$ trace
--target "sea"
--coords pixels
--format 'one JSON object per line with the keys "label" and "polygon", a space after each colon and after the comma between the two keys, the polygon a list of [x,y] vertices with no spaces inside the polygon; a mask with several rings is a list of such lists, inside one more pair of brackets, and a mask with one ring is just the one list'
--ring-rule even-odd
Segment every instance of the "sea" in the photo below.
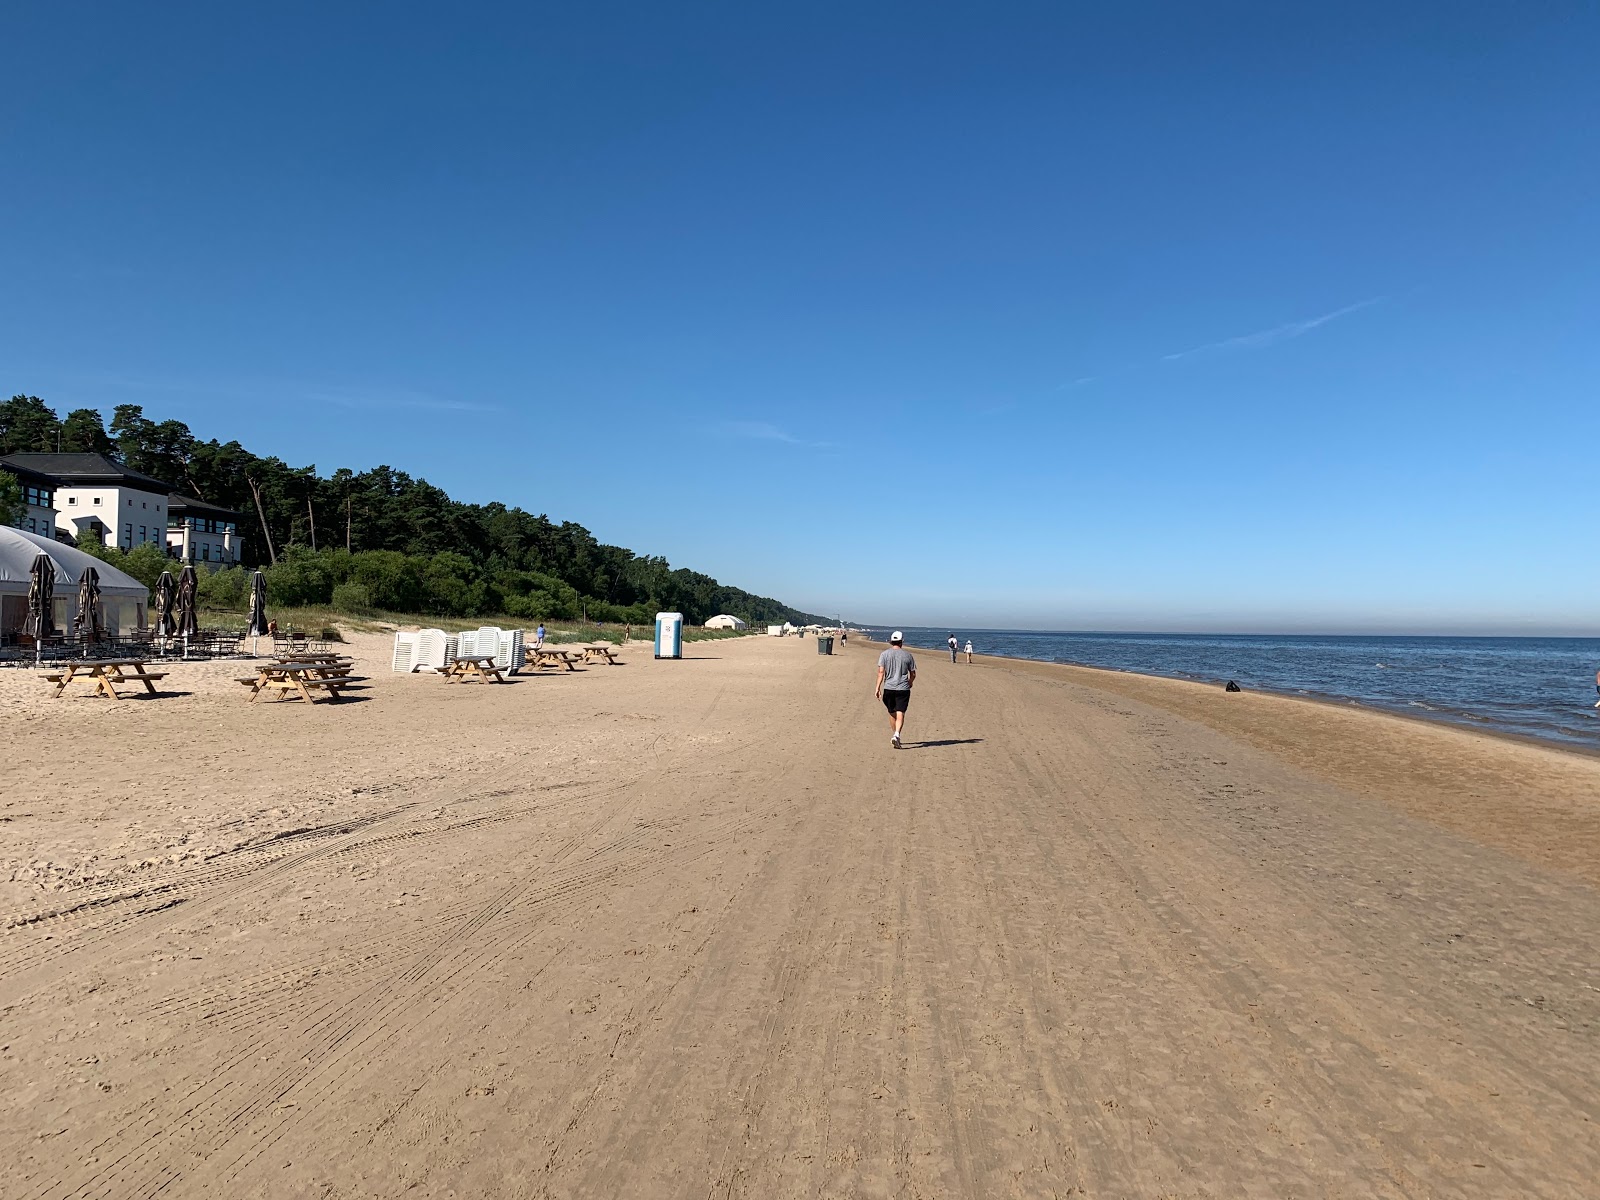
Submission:
{"label": "sea", "polygon": [[[907,645],[946,654],[946,636],[954,631],[963,646],[970,637],[976,653],[1081,665],[1212,683],[1234,680],[1246,689],[1333,700],[1600,751],[1600,709],[1596,709],[1595,671],[1600,667],[1600,638],[1348,636],[1176,634],[906,628]],[[886,640],[888,629],[871,631],[875,640]]]}

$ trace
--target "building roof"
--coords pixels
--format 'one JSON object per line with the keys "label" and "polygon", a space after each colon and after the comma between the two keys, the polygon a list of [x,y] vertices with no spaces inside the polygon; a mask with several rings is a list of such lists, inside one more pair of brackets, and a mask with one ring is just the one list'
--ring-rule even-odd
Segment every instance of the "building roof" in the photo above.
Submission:
{"label": "building roof", "polygon": [[0,456],[0,468],[6,469],[27,484],[34,486],[44,485],[49,487],[53,490],[57,482],[55,478],[32,467],[13,462],[10,456]]}
{"label": "building roof", "polygon": [[108,456],[96,453],[30,453],[13,454],[0,459],[7,466],[24,468],[52,478],[61,486],[123,485],[146,491],[166,494],[172,490],[171,485],[127,467]]}
{"label": "building roof", "polygon": [[237,521],[242,516],[239,512],[195,498],[174,492],[168,495],[168,512],[173,515],[200,514]]}

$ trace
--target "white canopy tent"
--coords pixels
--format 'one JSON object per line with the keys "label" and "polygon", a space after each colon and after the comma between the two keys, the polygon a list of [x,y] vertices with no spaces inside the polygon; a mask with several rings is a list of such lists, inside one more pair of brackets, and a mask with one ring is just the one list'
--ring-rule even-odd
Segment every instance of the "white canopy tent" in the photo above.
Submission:
{"label": "white canopy tent", "polygon": [[719,614],[706,621],[703,627],[707,629],[721,629],[742,630],[747,628],[747,623],[743,620],[729,614]]}
{"label": "white canopy tent", "polygon": [[88,554],[45,537],[9,527],[0,527],[0,633],[11,635],[21,629],[25,621],[33,563],[41,550],[49,555],[55,569],[53,615],[56,628],[61,632],[68,630],[75,613],[78,589],[84,570],[92,566],[97,570],[105,628],[108,633],[130,632],[144,625],[150,591],[134,577]]}

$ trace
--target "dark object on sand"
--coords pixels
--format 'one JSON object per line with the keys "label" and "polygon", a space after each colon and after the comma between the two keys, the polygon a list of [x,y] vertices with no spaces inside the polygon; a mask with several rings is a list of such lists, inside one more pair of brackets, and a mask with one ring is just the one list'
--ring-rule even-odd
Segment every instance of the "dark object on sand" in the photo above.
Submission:
{"label": "dark object on sand", "polygon": [[1225,686],[1225,692],[1240,692],[1243,690],[1238,683],[1230,679]]}

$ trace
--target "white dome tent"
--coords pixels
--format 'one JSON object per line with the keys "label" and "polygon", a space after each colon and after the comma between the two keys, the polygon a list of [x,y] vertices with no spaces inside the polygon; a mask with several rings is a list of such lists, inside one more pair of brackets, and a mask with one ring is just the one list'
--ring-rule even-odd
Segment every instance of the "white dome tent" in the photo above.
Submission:
{"label": "white dome tent", "polygon": [[68,630],[75,613],[79,584],[85,569],[92,566],[97,570],[106,632],[128,633],[144,625],[149,590],[134,577],[93,556],[45,537],[9,527],[0,527],[0,634],[10,639],[25,625],[32,566],[40,551],[47,552],[55,568],[53,615],[57,632]]}
{"label": "white dome tent", "polygon": [[747,623],[741,619],[728,614],[719,614],[706,621],[703,627],[707,629],[718,629],[743,630],[747,628]]}

